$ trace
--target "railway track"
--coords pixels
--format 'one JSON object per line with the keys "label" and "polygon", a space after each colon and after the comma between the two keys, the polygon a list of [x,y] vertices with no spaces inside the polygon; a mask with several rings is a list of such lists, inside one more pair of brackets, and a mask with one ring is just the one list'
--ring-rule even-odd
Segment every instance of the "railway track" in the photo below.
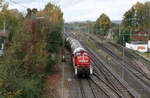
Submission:
{"label": "railway track", "polygon": [[84,79],[86,78],[78,78],[79,88],[80,88],[81,96],[79,97],[84,98],[99,98],[96,93],[96,89],[91,85],[92,83],[91,84],[91,79],[89,78]]}
{"label": "railway track", "polygon": [[125,98],[115,90],[106,82],[104,81],[106,80],[101,79],[98,75],[94,74],[95,75],[91,77],[91,81],[100,89],[103,91],[108,98]]}
{"label": "railway track", "polygon": [[80,79],[79,80],[79,85],[82,97],[82,98],[86,98],[86,93],[83,87],[84,83],[83,85]]}
{"label": "railway track", "polygon": [[[93,61],[94,68],[96,71],[95,76],[91,77],[91,79],[95,85],[97,85],[99,88],[100,89],[109,97],[107,98],[140,98],[140,95],[132,88],[122,79],[121,79],[119,75],[114,72],[111,68],[109,68],[107,64],[100,59],[98,55],[94,52],[81,41],[80,42],[84,47],[87,51],[88,50],[91,56],[91,61]],[[98,82],[101,81],[100,83]],[[76,38],[77,40],[77,37]]]}
{"label": "railway track", "polygon": [[[75,85],[72,85],[72,89],[70,93],[71,93],[70,97],[68,98],[100,98],[102,97],[98,97],[97,94],[97,88],[96,90],[95,86],[92,85],[92,82],[90,78],[74,77],[73,80],[73,84]],[[66,50],[65,52],[66,62],[70,65],[71,63],[72,65],[71,60],[70,52]],[[74,74],[73,72],[72,74]]]}
{"label": "railway track", "polygon": [[[111,68],[110,69],[106,63],[105,65],[103,61],[102,63],[102,60],[91,50],[87,48],[87,49],[90,53],[91,54],[91,58],[92,58],[94,59],[90,59],[94,62],[95,68],[93,69],[98,70],[94,73],[96,73],[96,77],[100,77],[98,79],[102,81],[103,81],[103,82],[106,86],[108,89],[105,90],[111,89],[110,91],[114,92],[113,95],[115,95],[116,98],[140,98],[140,94],[139,96],[136,91],[129,86],[126,82],[119,77],[119,75],[117,75]],[[112,95],[107,95],[110,97],[112,97]],[[103,89],[105,89],[104,87]]]}
{"label": "railway track", "polygon": [[90,38],[94,43],[95,41],[95,43],[98,47],[104,51],[110,56],[112,57],[113,61],[121,66],[123,66],[126,71],[131,75],[136,78],[138,79],[136,80],[141,82],[139,83],[144,86],[142,87],[148,87],[145,89],[147,89],[149,93],[150,91],[150,77],[149,77],[145,74],[143,73],[145,72],[140,71],[139,67],[136,66],[136,65],[129,61],[129,59],[124,59],[121,57],[117,55],[107,48],[102,44],[98,42],[92,38],[90,36]]}
{"label": "railway track", "polygon": [[93,94],[94,98],[98,98],[98,97],[95,90],[97,90],[90,84],[92,84],[90,79],[87,79],[89,85]]}
{"label": "railway track", "polygon": [[[131,61],[129,62],[131,66],[132,65],[135,65],[132,67],[136,67],[139,72],[143,74],[145,74],[145,75],[149,80],[150,78],[150,71],[147,67],[146,69],[146,66],[149,67],[150,62],[140,56],[140,57],[139,59],[139,55],[133,51],[129,51],[129,50],[125,48],[124,50],[126,59],[128,59],[125,61]],[[109,47],[110,45],[114,47],[112,48],[115,48],[119,50],[121,52],[122,52],[122,48],[124,47],[115,44],[111,42],[108,42],[109,45],[110,43]]]}
{"label": "railway track", "polygon": [[[94,76],[91,77],[92,84],[93,82],[97,87],[103,91],[108,98],[137,98],[141,98],[141,94],[140,96],[134,89],[129,86],[127,82],[122,79],[119,75],[112,70],[112,68],[108,67],[110,66],[105,63],[107,62],[104,62],[101,58],[101,57],[94,52],[88,47],[87,46],[87,45],[81,41],[82,45],[86,48],[85,49],[89,51],[92,59],[90,60],[93,61],[94,69]],[[97,46],[101,48],[101,49],[107,53],[116,60],[116,59],[120,61],[117,61],[118,64],[122,66],[123,65],[125,66],[123,62],[122,64],[123,59],[121,59],[116,55],[111,52],[113,51],[111,51],[102,45],[102,47],[100,47],[101,45],[100,46],[97,42],[96,44],[98,44]],[[125,69],[129,71],[130,70],[130,75],[131,74],[133,75],[133,73],[131,73],[132,72],[135,72],[129,68],[129,69]],[[76,38],[77,40],[77,37]]]}

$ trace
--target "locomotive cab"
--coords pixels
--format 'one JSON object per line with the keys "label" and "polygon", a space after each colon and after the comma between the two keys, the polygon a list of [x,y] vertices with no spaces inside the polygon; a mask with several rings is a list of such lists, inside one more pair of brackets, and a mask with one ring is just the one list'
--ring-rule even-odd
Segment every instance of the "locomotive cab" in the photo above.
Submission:
{"label": "locomotive cab", "polygon": [[75,52],[73,59],[74,57],[74,63],[75,71],[75,75],[85,74],[88,75],[92,74],[92,69],[90,65],[90,57],[88,52],[84,51],[80,51],[76,53]]}

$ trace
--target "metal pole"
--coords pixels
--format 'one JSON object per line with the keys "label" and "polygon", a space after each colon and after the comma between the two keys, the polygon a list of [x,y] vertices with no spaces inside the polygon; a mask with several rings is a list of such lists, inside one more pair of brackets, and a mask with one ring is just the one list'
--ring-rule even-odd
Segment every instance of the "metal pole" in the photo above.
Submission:
{"label": "metal pole", "polygon": [[[148,9],[148,18],[150,18],[150,7]],[[150,24],[148,26],[149,30],[150,28]],[[150,19],[149,20],[150,23]]]}
{"label": "metal pole", "polygon": [[[61,98],[64,98],[64,62],[62,61],[62,94]],[[64,59],[64,38],[65,26],[64,27],[64,32],[62,32],[62,57],[63,55],[62,60],[65,60]]]}
{"label": "metal pole", "polygon": [[5,34],[6,31],[6,21],[4,19],[3,23],[4,27],[3,30]]}
{"label": "metal pole", "polygon": [[62,97],[60,98],[64,98],[64,62],[62,62]]}
{"label": "metal pole", "polygon": [[119,38],[120,36],[120,23],[119,25]]}
{"label": "metal pole", "polygon": [[88,25],[88,35],[90,33],[89,24]]}
{"label": "metal pole", "polygon": [[[123,65],[124,63],[124,34],[123,36]],[[124,66],[122,66],[123,70],[122,71],[122,77],[124,80]]]}
{"label": "metal pole", "polygon": [[97,34],[97,24],[95,22],[95,34]]}

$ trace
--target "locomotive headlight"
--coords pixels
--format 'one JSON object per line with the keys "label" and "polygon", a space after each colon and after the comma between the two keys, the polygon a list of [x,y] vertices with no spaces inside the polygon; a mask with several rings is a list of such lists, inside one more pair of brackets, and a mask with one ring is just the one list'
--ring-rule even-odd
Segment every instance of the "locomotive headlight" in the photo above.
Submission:
{"label": "locomotive headlight", "polygon": [[79,62],[88,62],[88,60],[79,60]]}

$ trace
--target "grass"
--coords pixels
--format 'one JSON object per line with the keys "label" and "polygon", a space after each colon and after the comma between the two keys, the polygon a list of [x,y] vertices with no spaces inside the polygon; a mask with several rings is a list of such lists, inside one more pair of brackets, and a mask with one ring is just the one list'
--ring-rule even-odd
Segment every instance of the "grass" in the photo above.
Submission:
{"label": "grass", "polygon": [[86,40],[86,42],[89,46],[91,48],[96,51],[97,50],[97,46],[92,42],[90,40]]}
{"label": "grass", "polygon": [[142,55],[150,60],[150,53],[139,53]]}
{"label": "grass", "polygon": [[[80,36],[87,45],[93,50],[97,53],[101,55],[101,56],[105,56],[103,57],[107,59],[106,60],[110,61],[110,59],[107,53],[98,48],[97,48],[96,44],[89,39],[85,38],[84,36]],[[101,42],[101,41],[100,40],[100,42]]]}
{"label": "grass", "polygon": [[91,48],[95,51],[99,50],[97,48],[97,47],[93,42],[82,35],[80,36],[83,41]]}

